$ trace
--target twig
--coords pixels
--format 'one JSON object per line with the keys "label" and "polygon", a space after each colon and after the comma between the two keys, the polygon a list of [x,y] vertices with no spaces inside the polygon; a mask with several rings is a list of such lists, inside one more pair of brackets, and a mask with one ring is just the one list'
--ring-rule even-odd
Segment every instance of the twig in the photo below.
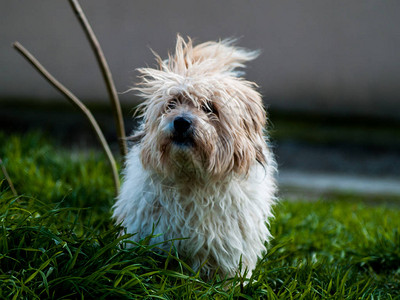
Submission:
{"label": "twig", "polygon": [[0,157],[0,163],[2,171],[7,181],[12,192],[14,196],[18,196],[17,191],[15,189],[11,179],[9,176],[5,166],[4,165],[2,160]]}
{"label": "twig", "polygon": [[102,132],[97,122],[90,111],[79,99],[56,79],[42,66],[34,56],[19,43],[15,42],[13,45],[14,48],[27,59],[40,74],[52,85],[57,89],[76,107],[83,112],[89,121],[97,136],[101,144],[110,164],[112,171],[116,194],[118,194],[119,188],[119,180],[117,168],[116,163],[114,157]]}
{"label": "twig", "polygon": [[89,41],[94,52],[103,76],[112,105],[116,124],[118,138],[120,150],[122,157],[123,162],[127,152],[126,136],[121,108],[114,82],[113,83],[112,75],[102,50],[100,45],[85,15],[78,1],[76,0],[69,0],[70,4],[76,15]]}

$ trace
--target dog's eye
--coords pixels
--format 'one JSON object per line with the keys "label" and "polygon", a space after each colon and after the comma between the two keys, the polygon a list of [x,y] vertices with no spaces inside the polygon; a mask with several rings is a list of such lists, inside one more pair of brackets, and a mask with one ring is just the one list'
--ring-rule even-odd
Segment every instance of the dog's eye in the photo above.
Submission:
{"label": "dog's eye", "polygon": [[170,101],[167,105],[167,109],[170,110],[172,110],[176,108],[176,101]]}
{"label": "dog's eye", "polygon": [[214,105],[211,103],[205,103],[203,104],[202,104],[201,108],[205,113],[209,114],[210,113],[214,113],[215,115],[216,111]]}

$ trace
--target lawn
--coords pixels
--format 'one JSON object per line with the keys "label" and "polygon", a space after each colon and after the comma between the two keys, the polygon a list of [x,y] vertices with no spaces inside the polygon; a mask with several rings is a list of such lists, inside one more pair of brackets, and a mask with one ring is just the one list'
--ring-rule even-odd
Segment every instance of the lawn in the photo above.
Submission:
{"label": "lawn", "polygon": [[11,299],[89,299],[96,298],[119,299],[137,298],[166,299],[238,299],[400,299],[400,211],[398,206],[372,205],[366,204],[358,197],[338,197],[329,201],[322,200],[315,202],[303,201],[291,202],[283,200],[275,207],[276,217],[271,226],[274,239],[268,247],[269,251],[259,262],[251,278],[215,278],[210,282],[203,282],[194,271],[175,255],[173,249],[168,253],[161,253],[148,244],[150,237],[137,244],[130,243],[127,235],[120,236],[121,228],[112,223],[110,210],[113,202],[113,186],[106,159],[97,151],[68,150],[37,132],[12,136],[0,131],[0,155],[19,195],[13,196],[5,179],[0,180],[0,299]]}

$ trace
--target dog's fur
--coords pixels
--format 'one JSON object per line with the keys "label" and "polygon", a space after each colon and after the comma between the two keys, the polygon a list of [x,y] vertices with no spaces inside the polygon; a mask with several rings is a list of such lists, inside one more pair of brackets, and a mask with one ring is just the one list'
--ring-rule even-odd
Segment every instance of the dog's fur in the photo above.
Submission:
{"label": "dog's fur", "polygon": [[181,238],[173,243],[179,253],[195,270],[201,267],[201,274],[208,278],[217,272],[224,276],[232,276],[237,272],[240,261],[250,271],[254,268],[258,258],[265,249],[265,243],[271,238],[267,226],[275,199],[275,179],[276,163],[265,139],[266,118],[260,95],[255,89],[256,85],[242,78],[237,68],[242,68],[244,63],[255,58],[257,53],[233,46],[232,41],[208,42],[194,46],[189,38],[187,43],[178,35],[175,53],[163,61],[156,55],[159,69],[145,68],[140,69],[141,81],[137,88],[144,100],[141,108],[143,124],[133,138],[139,142],[131,148],[126,159],[126,166],[120,194],[114,206],[114,218],[125,227],[128,233],[138,233],[132,238],[139,240],[151,234],[155,225],[154,234],[160,234],[151,241],[156,243]]}

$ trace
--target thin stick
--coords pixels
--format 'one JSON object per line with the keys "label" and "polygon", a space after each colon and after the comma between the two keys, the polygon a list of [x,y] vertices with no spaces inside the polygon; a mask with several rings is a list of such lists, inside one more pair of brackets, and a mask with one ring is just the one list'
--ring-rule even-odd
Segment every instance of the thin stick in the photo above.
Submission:
{"label": "thin stick", "polygon": [[76,15],[87,37],[94,52],[103,76],[104,81],[105,81],[109,97],[112,104],[116,126],[120,150],[122,157],[123,162],[127,152],[126,136],[121,108],[114,82],[113,81],[111,72],[100,45],[85,15],[78,1],[76,0],[69,0],[70,4]]}
{"label": "thin stick", "polygon": [[89,121],[97,136],[109,161],[112,172],[115,188],[115,192],[117,196],[119,189],[119,180],[118,173],[115,160],[113,155],[103,134],[97,122],[88,108],[71,92],[49,73],[38,61],[32,54],[19,43],[15,42],[12,46],[30,62],[33,66],[48,82],[62,93],[67,99],[72,104],[76,107],[83,112]]}
{"label": "thin stick", "polygon": [[17,191],[15,189],[11,179],[9,176],[5,166],[4,165],[2,160],[0,157],[0,163],[2,171],[7,181],[12,192],[14,196],[18,196]]}

